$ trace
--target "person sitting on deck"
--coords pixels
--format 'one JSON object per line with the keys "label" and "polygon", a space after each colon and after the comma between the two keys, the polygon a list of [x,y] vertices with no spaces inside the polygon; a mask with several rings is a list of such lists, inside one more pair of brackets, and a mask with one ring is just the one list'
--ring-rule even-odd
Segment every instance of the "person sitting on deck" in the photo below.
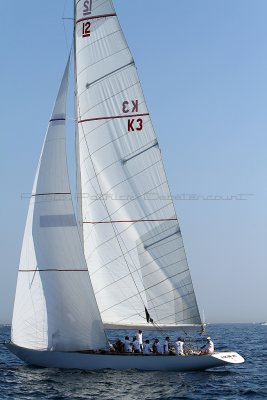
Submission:
{"label": "person sitting on deck", "polygon": [[183,349],[184,343],[183,339],[179,337],[175,343],[174,346],[175,354],[180,355],[184,355],[184,351]]}
{"label": "person sitting on deck", "polygon": [[129,336],[125,336],[124,345],[124,352],[132,352],[131,341],[130,343]]}
{"label": "person sitting on deck", "polygon": [[163,349],[163,353],[165,354],[169,354],[170,348],[170,337],[166,337],[164,342]]}
{"label": "person sitting on deck", "polygon": [[147,339],[144,344],[143,347],[143,354],[150,354],[152,351],[150,347],[149,340]]}
{"label": "person sitting on deck", "polygon": [[118,338],[116,342],[113,345],[114,348],[116,352],[121,353],[125,352],[124,351],[124,343]]}
{"label": "person sitting on deck", "polygon": [[201,354],[210,354],[214,353],[214,344],[212,340],[211,341],[211,337],[207,337],[207,341],[205,345],[201,347]]}
{"label": "person sitting on deck", "polygon": [[159,341],[159,339],[155,339],[155,340],[152,346],[153,352],[157,354],[162,354],[163,352],[162,346],[161,345]]}
{"label": "person sitting on deck", "polygon": [[140,343],[138,339],[134,336],[133,339],[133,352],[135,353],[139,353],[141,352]]}

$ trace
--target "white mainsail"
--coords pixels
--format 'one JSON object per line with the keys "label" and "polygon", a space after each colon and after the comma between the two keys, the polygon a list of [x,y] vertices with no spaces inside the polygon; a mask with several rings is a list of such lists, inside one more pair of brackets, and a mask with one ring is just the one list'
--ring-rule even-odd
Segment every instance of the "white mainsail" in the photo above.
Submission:
{"label": "white mainsail", "polygon": [[75,33],[76,61],[76,80],[78,143],[77,155],[80,180],[80,198],[84,251],[92,283],[103,322],[108,326],[117,327],[146,324],[145,307],[157,324],[166,326],[180,324],[202,324],[196,301],[180,230],[168,185],[157,140],[142,91],[134,61],[121,29],[111,0],[101,0],[85,1],[76,0]]}
{"label": "white mainsail", "polygon": [[64,351],[102,348],[106,347],[106,338],[91,284],[78,231],[71,198],[66,158],[65,139],[65,119],[66,97],[68,82],[69,61],[68,62],[49,124],[37,170],[29,207],[21,255],[12,324],[12,342],[21,347],[33,349],[46,349]]}

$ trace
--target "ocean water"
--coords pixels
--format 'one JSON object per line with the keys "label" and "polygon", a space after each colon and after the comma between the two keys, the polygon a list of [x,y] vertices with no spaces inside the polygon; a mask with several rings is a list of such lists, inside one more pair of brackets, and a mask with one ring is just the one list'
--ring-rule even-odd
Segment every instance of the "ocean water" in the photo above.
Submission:
{"label": "ocean water", "polygon": [[[233,399],[267,399],[267,326],[256,324],[239,324],[231,325],[226,325],[208,325],[207,334],[213,337],[217,350],[231,350],[239,352],[246,360],[245,364],[231,365],[218,369],[200,372],[146,372],[134,370],[122,371],[105,370],[96,372],[73,370],[47,369],[28,366],[9,353],[2,343],[0,347],[0,400],[11,399],[15,400],[30,399],[44,399],[63,400],[67,399],[122,400],[162,400],[185,399],[202,400]],[[0,337],[1,341],[8,339],[10,334],[10,326],[0,326]],[[110,332],[111,339],[124,336],[125,332]],[[131,336],[135,332],[128,332]]]}

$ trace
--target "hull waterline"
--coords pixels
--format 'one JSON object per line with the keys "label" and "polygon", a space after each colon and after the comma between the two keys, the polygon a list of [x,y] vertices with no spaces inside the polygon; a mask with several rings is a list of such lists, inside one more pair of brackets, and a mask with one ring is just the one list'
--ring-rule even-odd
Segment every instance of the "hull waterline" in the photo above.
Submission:
{"label": "hull waterline", "polygon": [[122,370],[133,369],[153,371],[165,370],[166,371],[186,371],[203,370],[211,368],[223,366],[229,364],[238,364],[245,361],[237,352],[225,352],[215,353],[211,355],[174,356],[164,355],[150,355],[128,354],[118,354],[110,353],[110,354],[74,352],[50,351],[44,350],[44,351],[28,349],[17,346],[11,343],[6,343],[7,348],[20,359],[28,364],[42,367],[72,369],[92,370],[109,369]]}

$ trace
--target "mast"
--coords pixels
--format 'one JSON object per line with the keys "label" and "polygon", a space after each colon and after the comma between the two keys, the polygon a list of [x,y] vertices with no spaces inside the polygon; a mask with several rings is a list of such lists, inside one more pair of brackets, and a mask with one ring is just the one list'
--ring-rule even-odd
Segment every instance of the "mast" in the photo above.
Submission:
{"label": "mast", "polygon": [[78,110],[77,91],[77,79],[76,56],[76,22],[75,24],[76,18],[76,2],[74,1],[73,5],[74,9],[73,30],[73,44],[74,50],[73,54],[74,54],[73,58],[74,66],[74,104],[75,126],[75,149],[76,171],[76,189],[77,195],[76,193],[77,199],[77,220],[79,232],[82,244],[84,247],[83,234],[82,211],[82,194],[81,183],[80,160],[78,129],[78,115],[77,108]]}

